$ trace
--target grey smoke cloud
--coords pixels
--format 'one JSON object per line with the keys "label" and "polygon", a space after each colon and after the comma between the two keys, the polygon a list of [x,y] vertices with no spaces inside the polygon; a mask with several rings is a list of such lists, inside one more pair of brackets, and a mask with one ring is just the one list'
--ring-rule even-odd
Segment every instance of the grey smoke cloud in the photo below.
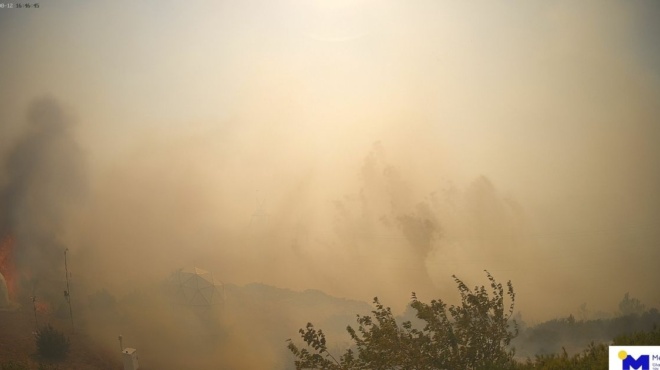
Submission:
{"label": "grey smoke cloud", "polygon": [[9,151],[3,162],[3,185],[0,189],[0,234],[3,238],[10,237],[14,239],[13,262],[19,275],[19,283],[24,285],[21,293],[25,296],[32,293],[33,286],[28,286],[55,279],[63,280],[63,253],[66,247],[61,239],[65,229],[68,214],[75,205],[79,205],[86,192],[86,172],[83,152],[73,136],[73,121],[54,98],[46,97],[34,100],[28,107],[23,131]]}

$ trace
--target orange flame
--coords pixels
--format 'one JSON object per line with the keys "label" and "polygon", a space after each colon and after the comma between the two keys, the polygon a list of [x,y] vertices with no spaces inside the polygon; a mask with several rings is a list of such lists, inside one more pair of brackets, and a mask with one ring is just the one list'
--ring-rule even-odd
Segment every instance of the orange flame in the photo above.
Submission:
{"label": "orange flame", "polygon": [[15,242],[14,236],[7,235],[0,240],[0,274],[2,274],[6,282],[9,299],[14,301],[16,293],[16,274],[13,259],[13,253]]}

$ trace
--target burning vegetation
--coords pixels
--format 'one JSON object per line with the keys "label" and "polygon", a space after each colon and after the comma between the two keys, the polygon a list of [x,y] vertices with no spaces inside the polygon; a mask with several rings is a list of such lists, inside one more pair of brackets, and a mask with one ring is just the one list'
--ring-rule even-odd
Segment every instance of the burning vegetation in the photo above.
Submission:
{"label": "burning vegetation", "polygon": [[[0,242],[0,308],[12,301],[15,300],[15,271],[13,257],[13,251],[15,242],[13,236],[7,235],[2,238]],[[5,285],[6,290],[5,292],[6,296],[2,295],[3,284]]]}
{"label": "burning vegetation", "polygon": [[24,304],[28,303],[32,297],[39,296],[39,308],[46,309],[48,303],[55,303],[61,290],[60,283],[64,275],[61,254],[65,249],[60,240],[67,213],[85,191],[85,174],[82,153],[72,134],[72,120],[54,98],[45,97],[34,101],[28,109],[27,124],[8,154],[3,164],[5,180],[0,188],[0,270],[5,282],[8,300]]}

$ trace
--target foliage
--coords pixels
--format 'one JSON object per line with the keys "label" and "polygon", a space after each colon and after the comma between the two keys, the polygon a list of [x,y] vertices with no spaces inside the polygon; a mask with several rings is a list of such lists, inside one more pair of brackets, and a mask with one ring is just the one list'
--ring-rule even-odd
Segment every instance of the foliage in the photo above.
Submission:
{"label": "foliage", "polygon": [[10,361],[0,364],[0,370],[27,370],[29,369],[27,365],[21,362],[10,360]]}
{"label": "foliage", "polygon": [[655,346],[660,346],[660,329],[654,324],[653,330],[645,332],[637,332],[627,335],[622,335],[617,337],[613,340],[614,345],[632,345]]}
{"label": "foliage", "polygon": [[[608,344],[617,345],[660,345],[660,330],[657,325],[660,320],[660,313],[654,308],[644,311],[644,304],[626,294],[619,307],[624,316],[594,320],[576,320],[574,316],[549,321],[526,330],[519,342],[537,342],[532,347],[550,349],[549,353],[538,355],[526,361],[515,361],[509,346],[518,332],[517,322],[512,318],[515,296],[510,281],[506,289],[487,273],[491,289],[482,286],[470,289],[454,275],[461,297],[461,304],[449,306],[440,300],[434,300],[429,304],[419,301],[413,292],[410,308],[416,318],[399,324],[390,310],[374,298],[374,309],[371,316],[357,316],[358,328],[346,327],[354,345],[337,358],[329,351],[324,332],[316,329],[311,323],[299,331],[307,347],[299,348],[289,339],[288,347],[295,357],[295,369],[360,370],[372,369],[393,370],[407,369],[416,370],[446,369],[575,370],[608,369]],[[585,348],[575,355],[569,355],[566,348]],[[504,305],[506,296],[510,297],[510,305]],[[569,346],[562,348],[560,342]]]}
{"label": "foliage", "polygon": [[60,368],[54,364],[49,364],[39,363],[38,368],[38,370],[59,370]]}
{"label": "foliage", "polygon": [[50,325],[46,325],[39,330],[36,334],[36,344],[39,355],[45,358],[56,359],[65,358],[69,351],[70,343],[69,339],[64,334],[64,333],[55,329]]}
{"label": "foliage", "polygon": [[561,354],[541,355],[537,356],[534,362],[528,361],[527,365],[519,367],[523,369],[564,370],[587,370],[608,369],[608,357],[609,351],[607,346],[603,344],[599,344],[591,343],[586,350],[573,356],[569,356],[563,347]]}
{"label": "foliage", "polygon": [[[569,356],[563,347],[561,354],[544,355],[536,356],[535,361],[528,360],[526,364],[520,365],[519,370],[541,369],[546,370],[591,370],[604,369],[608,368],[608,346],[602,343],[596,344],[592,342],[584,351],[573,356]],[[612,342],[613,345],[660,345],[660,330],[655,326],[652,331],[640,332],[617,336]]]}
{"label": "foliage", "polygon": [[[471,289],[457,277],[453,276],[461,296],[461,304],[449,306],[440,300],[434,300],[429,304],[419,301],[413,292],[411,305],[416,311],[416,317],[425,323],[422,328],[414,327],[410,321],[405,321],[399,327],[389,307],[382,306],[378,299],[374,298],[375,309],[372,316],[357,316],[358,329],[346,328],[355,346],[336,359],[328,350],[326,339],[322,330],[316,330],[311,323],[299,331],[308,348],[299,348],[289,339],[288,347],[295,357],[295,365],[297,370],[310,368],[336,370],[375,369],[514,369],[513,352],[507,347],[518,332],[516,321],[512,319],[515,297],[512,284],[508,281],[506,292],[502,284],[496,282],[490,273],[486,272],[490,285],[490,290],[483,286]],[[505,306],[505,296],[509,296],[510,304]]]}
{"label": "foliage", "polygon": [[571,316],[566,318],[554,319],[523,330],[513,342],[519,356],[527,357],[537,354],[549,354],[562,352],[562,346],[568,349],[569,353],[586,348],[592,342],[608,342],[618,336],[647,331],[660,323],[660,313],[654,307],[645,312],[623,316],[613,317],[609,319],[585,320],[576,320]]}

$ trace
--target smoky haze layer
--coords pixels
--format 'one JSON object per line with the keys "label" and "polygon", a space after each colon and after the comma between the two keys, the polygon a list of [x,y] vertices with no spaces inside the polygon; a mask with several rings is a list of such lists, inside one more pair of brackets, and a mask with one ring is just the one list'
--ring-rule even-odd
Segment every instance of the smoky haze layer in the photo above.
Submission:
{"label": "smoky haze layer", "polygon": [[[46,259],[60,266],[64,247],[69,247],[74,283],[86,282],[90,293],[103,288],[120,298],[141,287],[162,282],[175,268],[199,266],[215,273],[218,279],[240,285],[258,282],[294,290],[319,289],[337,296],[369,302],[374,295],[400,313],[414,290],[421,299],[455,299],[452,273],[470,285],[482,284],[485,268],[500,281],[512,280],[524,318],[532,321],[567,315],[585,304],[593,310],[610,310],[627,291],[651,307],[660,304],[656,283],[659,279],[660,159],[660,93],[657,2],[566,2],[509,4],[373,1],[216,2],[199,7],[176,4],[127,3],[51,4],[36,11],[0,12],[0,153],[3,162],[1,230],[16,234],[18,260],[33,270]],[[73,107],[81,121],[75,132],[88,166],[77,165],[82,155],[59,108],[23,126],[25,113],[40,111],[32,100],[47,91]],[[92,331],[111,346],[118,334],[109,326]],[[144,325],[155,332],[170,314],[165,312]],[[67,209],[84,187],[86,177],[88,194],[74,211]],[[151,315],[135,313],[136,324]]]}
{"label": "smoky haze layer", "polygon": [[[320,287],[338,295],[361,299],[388,291],[397,302],[417,288],[412,274],[433,290],[452,285],[450,274],[481,279],[475,272],[495,267],[518,284],[521,309],[546,317],[583,305],[610,307],[627,291],[654,305],[659,298],[649,282],[658,277],[650,261],[657,260],[660,177],[658,167],[659,109],[658,49],[651,36],[657,34],[658,3],[586,2],[500,6],[423,2],[414,5],[390,1],[260,3],[248,1],[239,4],[220,2],[202,12],[172,4],[124,12],[125,3],[99,4],[78,8],[69,3],[11,15],[1,13],[2,70],[2,156],[8,156],[23,128],[17,124],[31,100],[48,90],[74,106],[82,121],[76,134],[89,152],[90,197],[79,214],[69,220],[63,237],[72,248],[88,255],[90,263],[79,264],[103,281],[117,287],[141,277],[161,278],[182,264],[217,263],[226,280],[242,283],[262,281],[295,288]],[[363,257],[367,272],[352,264],[355,255]],[[495,216],[499,213],[525,215],[523,221]],[[123,20],[124,28],[107,22],[110,14]],[[622,273],[621,266],[637,266],[635,274]],[[382,145],[380,160],[373,147],[378,140]],[[545,296],[566,298],[546,304]]]}
{"label": "smoky haze layer", "polygon": [[49,97],[36,99],[28,107],[23,131],[12,146],[3,162],[2,185],[0,189],[0,235],[13,243],[12,260],[5,263],[13,264],[12,270],[18,274],[14,279],[23,298],[34,293],[34,289],[41,284],[47,284],[64,279],[63,254],[66,246],[60,241],[65,229],[68,211],[84,196],[86,179],[84,161],[81,149],[72,135],[72,122],[55,99]]}

